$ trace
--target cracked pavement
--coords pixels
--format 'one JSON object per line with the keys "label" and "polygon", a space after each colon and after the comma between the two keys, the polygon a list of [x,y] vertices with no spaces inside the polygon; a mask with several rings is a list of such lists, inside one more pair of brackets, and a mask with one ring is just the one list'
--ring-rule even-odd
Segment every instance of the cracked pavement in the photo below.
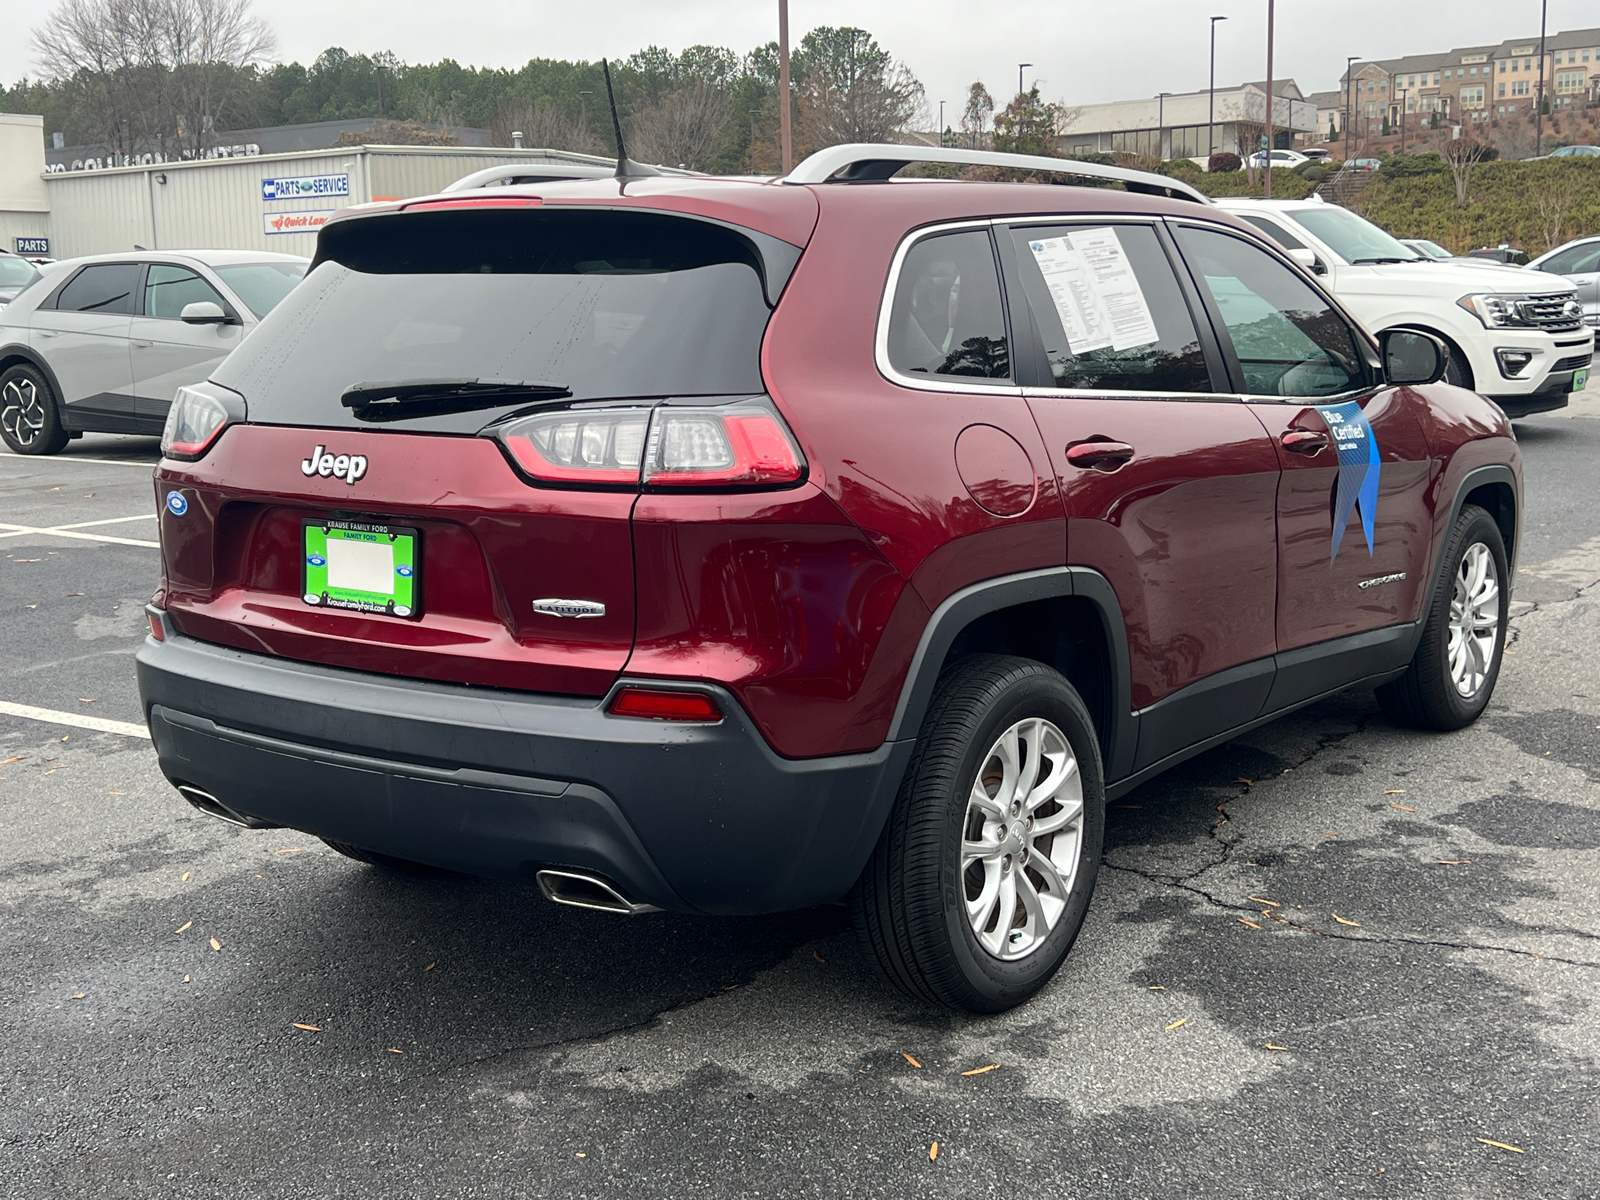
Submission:
{"label": "cracked pavement", "polygon": [[[0,943],[9,969],[0,976],[0,1177],[16,1196],[499,1197],[1592,1197],[1600,1192],[1600,537],[1592,464],[1600,455],[1600,419],[1523,421],[1529,504],[1508,656],[1493,705],[1475,728],[1444,736],[1396,729],[1366,693],[1344,693],[1214,750],[1111,805],[1100,886],[1078,947],[1039,999],[999,1019],[960,1018],[909,1007],[878,982],[837,907],[753,920],[610,916],[556,908],[530,893],[445,875],[397,877],[345,860],[298,833],[238,831],[192,812],[159,777],[146,741],[0,715]],[[14,636],[1,699],[137,721],[130,660],[141,631],[125,610],[151,588],[153,551],[25,534],[4,539],[0,595]],[[144,511],[149,495],[147,441],[85,438],[71,464],[0,459],[0,481],[17,523],[39,528]]]}

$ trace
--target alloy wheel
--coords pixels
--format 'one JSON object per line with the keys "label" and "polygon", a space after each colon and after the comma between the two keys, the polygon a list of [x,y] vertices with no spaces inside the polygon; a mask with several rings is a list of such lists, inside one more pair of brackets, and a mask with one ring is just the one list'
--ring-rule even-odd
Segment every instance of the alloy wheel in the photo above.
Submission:
{"label": "alloy wheel", "polygon": [[22,447],[31,446],[41,435],[45,422],[45,412],[42,399],[33,380],[26,378],[17,378],[6,382],[0,392],[0,428],[15,445]]}
{"label": "alloy wheel", "polygon": [[1045,719],[1029,718],[1012,725],[993,743],[978,772],[969,796],[961,852],[964,911],[979,944],[991,955],[1004,960],[1019,960],[1035,952],[1056,926],[1071,894],[1081,857],[1084,808],[1082,777],[1070,744],[1060,729]]}
{"label": "alloy wheel", "polygon": [[1483,687],[1494,659],[1500,624],[1500,590],[1496,565],[1489,548],[1481,542],[1474,542],[1464,553],[1455,576],[1449,616],[1448,661],[1452,681],[1461,697],[1471,699]]}

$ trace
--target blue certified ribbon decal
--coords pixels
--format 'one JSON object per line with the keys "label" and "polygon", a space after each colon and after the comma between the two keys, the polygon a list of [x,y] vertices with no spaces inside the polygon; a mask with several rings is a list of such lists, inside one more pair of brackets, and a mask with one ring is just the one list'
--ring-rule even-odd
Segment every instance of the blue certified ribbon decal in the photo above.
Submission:
{"label": "blue certified ribbon decal", "polygon": [[1359,403],[1352,401],[1344,404],[1315,407],[1326,423],[1336,445],[1339,469],[1334,503],[1331,562],[1336,558],[1347,525],[1355,508],[1359,506],[1369,557],[1374,551],[1374,527],[1381,469],[1381,462],[1375,434]]}

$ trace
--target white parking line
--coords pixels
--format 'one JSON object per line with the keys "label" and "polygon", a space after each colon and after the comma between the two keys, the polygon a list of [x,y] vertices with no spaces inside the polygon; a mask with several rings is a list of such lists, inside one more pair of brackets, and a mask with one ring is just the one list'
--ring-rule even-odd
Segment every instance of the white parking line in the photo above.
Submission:
{"label": "white parking line", "polygon": [[63,525],[51,528],[69,530],[148,519],[156,519],[159,514],[151,512],[124,517],[103,519]]}
{"label": "white parking line", "polygon": [[24,718],[61,725],[148,739],[152,736],[144,725],[93,717],[83,714],[48,709],[10,702],[0,701],[0,714]]}
{"label": "white parking line", "polygon": [[125,538],[101,534],[84,533],[71,526],[44,528],[0,523],[0,530],[9,531],[0,534],[0,538],[31,534],[153,548],[160,548],[160,542]]}
{"label": "white parking line", "polygon": [[10,452],[0,451],[0,459],[8,458],[21,461],[34,463],[40,466],[52,465],[58,463],[88,463],[92,464],[137,467],[150,471],[154,470],[155,464],[150,462],[140,462],[121,460],[109,460],[92,458],[54,456],[49,457],[16,455]]}

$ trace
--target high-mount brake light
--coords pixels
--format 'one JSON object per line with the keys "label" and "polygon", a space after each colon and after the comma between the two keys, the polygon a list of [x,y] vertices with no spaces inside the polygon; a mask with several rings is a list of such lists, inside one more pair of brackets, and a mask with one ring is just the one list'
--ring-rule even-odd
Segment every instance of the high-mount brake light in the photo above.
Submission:
{"label": "high-mount brake light", "polygon": [[657,405],[653,407],[566,408],[512,420],[492,430],[524,473],[539,483],[607,488],[724,489],[775,487],[796,483],[805,478],[805,461],[780,417],[765,399],[719,405]]}
{"label": "high-mount brake light", "polygon": [[410,212],[422,210],[512,208],[532,208],[542,206],[543,200],[539,197],[513,196],[478,196],[470,197],[420,201],[402,205],[400,211]]}
{"label": "high-mount brake light", "polygon": [[719,721],[723,716],[714,696],[701,692],[625,686],[616,692],[607,710],[611,715],[651,719],[686,721]]}
{"label": "high-mount brake light", "polygon": [[[230,410],[230,399],[238,400],[235,394],[208,384],[179,387],[170,407],[161,437],[160,450],[164,457],[187,461],[199,459],[210,449],[227,425],[243,416]],[[237,406],[242,409],[242,399]]]}

